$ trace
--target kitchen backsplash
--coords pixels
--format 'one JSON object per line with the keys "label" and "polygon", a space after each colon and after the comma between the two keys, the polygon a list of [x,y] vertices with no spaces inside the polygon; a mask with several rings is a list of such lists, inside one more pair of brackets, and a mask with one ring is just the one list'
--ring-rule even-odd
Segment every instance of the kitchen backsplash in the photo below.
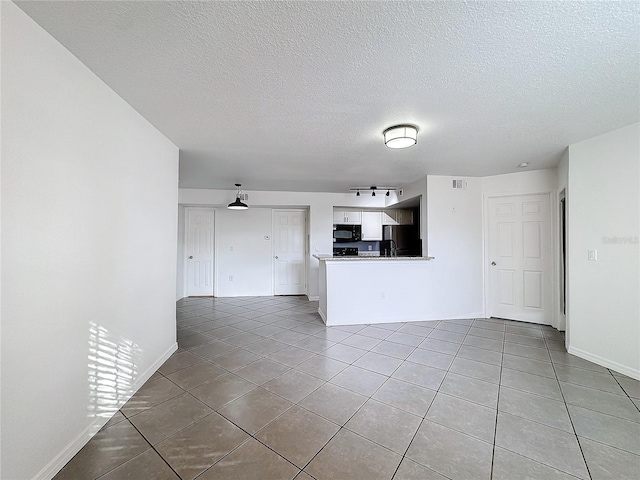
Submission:
{"label": "kitchen backsplash", "polygon": [[[380,252],[380,241],[361,241],[359,242],[346,242],[338,244],[334,243],[334,247],[339,247],[343,248],[350,247],[354,247],[358,248],[359,253],[363,253],[371,251],[372,252]],[[371,247],[371,250],[368,248]]]}

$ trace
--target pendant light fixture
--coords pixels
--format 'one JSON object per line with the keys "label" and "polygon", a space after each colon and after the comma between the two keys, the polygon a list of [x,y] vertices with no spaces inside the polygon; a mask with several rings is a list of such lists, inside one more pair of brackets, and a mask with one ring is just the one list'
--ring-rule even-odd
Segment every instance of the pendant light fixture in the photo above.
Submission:
{"label": "pendant light fixture", "polygon": [[234,184],[237,188],[236,198],[234,202],[230,203],[227,208],[233,210],[246,210],[248,209],[248,205],[247,205],[241,201],[241,189],[240,191],[241,184]]}
{"label": "pendant light fixture", "polygon": [[417,136],[418,130],[416,126],[407,124],[403,124],[390,127],[383,131],[384,142],[387,147],[395,149],[399,149],[411,147],[417,143]]}

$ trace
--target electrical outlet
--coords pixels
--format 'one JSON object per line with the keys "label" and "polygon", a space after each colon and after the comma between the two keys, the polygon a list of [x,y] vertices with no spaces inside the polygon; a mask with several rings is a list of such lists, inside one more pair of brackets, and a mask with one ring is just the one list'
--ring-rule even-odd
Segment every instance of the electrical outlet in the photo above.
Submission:
{"label": "electrical outlet", "polygon": [[229,275],[229,280],[230,282],[233,281],[233,275]]}
{"label": "electrical outlet", "polygon": [[385,300],[386,298],[386,293],[385,291],[381,291],[380,294],[380,298],[381,300]]}
{"label": "electrical outlet", "polygon": [[588,250],[588,260],[591,261],[597,261],[597,250]]}
{"label": "electrical outlet", "polygon": [[230,248],[230,251],[232,251],[234,250],[233,246],[230,246],[229,250]]}

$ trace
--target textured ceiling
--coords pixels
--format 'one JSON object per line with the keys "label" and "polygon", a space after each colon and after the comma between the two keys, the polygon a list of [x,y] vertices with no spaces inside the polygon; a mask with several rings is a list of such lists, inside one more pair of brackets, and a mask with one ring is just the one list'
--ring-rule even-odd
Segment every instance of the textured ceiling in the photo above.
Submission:
{"label": "textured ceiling", "polygon": [[[483,2],[161,2],[33,1],[16,3],[180,148],[180,187],[231,188],[238,181],[248,190],[347,191],[351,185],[401,185],[427,174],[479,176],[515,172],[520,162],[529,162],[533,170],[555,166],[567,145],[637,121],[640,113],[640,7],[638,2],[529,1]],[[383,145],[382,130],[396,123],[414,123],[420,128],[417,146],[404,150],[390,150]]]}

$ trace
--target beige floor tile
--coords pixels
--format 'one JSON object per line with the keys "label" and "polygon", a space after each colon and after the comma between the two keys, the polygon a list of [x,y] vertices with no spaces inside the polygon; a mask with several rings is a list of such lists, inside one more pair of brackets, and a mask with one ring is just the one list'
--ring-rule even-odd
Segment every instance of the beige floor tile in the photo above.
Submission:
{"label": "beige floor tile", "polygon": [[288,409],[292,403],[262,388],[257,388],[225,406],[219,409],[219,413],[248,432],[252,434],[256,432]]}
{"label": "beige floor tile", "polygon": [[402,458],[402,456],[353,433],[343,428],[319,453],[304,470],[309,474],[319,480],[338,479],[361,480],[389,480],[393,475]]}
{"label": "beige floor tile", "polygon": [[168,378],[182,388],[186,390],[192,389],[204,383],[219,377],[227,372],[221,368],[208,362],[203,362],[178,371],[169,375]]}
{"label": "beige floor tile", "polygon": [[202,362],[202,358],[188,351],[184,351],[179,353],[175,353],[170,357],[163,364],[157,371],[165,376],[192,365]]}
{"label": "beige floor tile", "polygon": [[393,478],[393,480],[448,480],[447,478],[405,457],[402,461],[399,468]]}
{"label": "beige floor tile", "polygon": [[145,478],[156,480],[179,480],[180,478],[153,449],[147,451],[108,473],[107,475],[100,477],[100,480],[133,480]]}
{"label": "beige floor tile", "polygon": [[121,465],[149,449],[150,446],[135,428],[126,420],[97,433],[66,466],[56,475],[55,480],[65,480],[92,479],[104,474]]}
{"label": "beige floor tile", "polygon": [[249,381],[258,385],[261,385],[289,370],[291,368],[284,365],[265,358],[262,358],[250,364],[235,371],[235,374]]}
{"label": "beige floor tile", "polygon": [[278,453],[302,469],[339,430],[339,426],[313,413],[298,407],[294,406],[259,432],[256,437]]}
{"label": "beige floor tile", "polygon": [[169,380],[165,378],[161,378],[152,382],[145,383],[129,400],[120,410],[127,417],[137,414],[165,401],[184,393],[184,390],[179,387]]}
{"label": "beige floor tile", "polygon": [[345,425],[346,428],[374,442],[402,455],[406,451],[422,420],[420,417],[377,401],[369,399]]}
{"label": "beige floor tile", "polygon": [[197,479],[200,480],[268,480],[291,480],[298,474],[299,469],[254,439],[250,439],[217,463]]}
{"label": "beige floor tile", "polygon": [[332,384],[327,383],[298,403],[302,407],[320,415],[339,425],[344,425],[349,419],[366,401],[367,397],[355,393]]}
{"label": "beige floor tile", "polygon": [[294,403],[298,402],[325,383],[326,381],[293,369],[270,381],[263,385],[264,388]]}
{"label": "beige floor tile", "polygon": [[154,445],[212,412],[211,408],[199,401],[188,393],[184,394],[167,401],[130,418],[130,420],[149,442]]}
{"label": "beige floor tile", "polygon": [[208,468],[250,437],[247,434],[217,413],[213,413],[156,445],[156,449],[182,478],[191,480]]}
{"label": "beige floor tile", "polygon": [[389,378],[378,390],[372,398],[397,408],[419,416],[424,417],[436,393],[435,391],[393,378]]}
{"label": "beige floor tile", "polygon": [[227,374],[193,389],[190,393],[213,409],[217,409],[225,405],[257,387],[252,383],[233,374]]}

